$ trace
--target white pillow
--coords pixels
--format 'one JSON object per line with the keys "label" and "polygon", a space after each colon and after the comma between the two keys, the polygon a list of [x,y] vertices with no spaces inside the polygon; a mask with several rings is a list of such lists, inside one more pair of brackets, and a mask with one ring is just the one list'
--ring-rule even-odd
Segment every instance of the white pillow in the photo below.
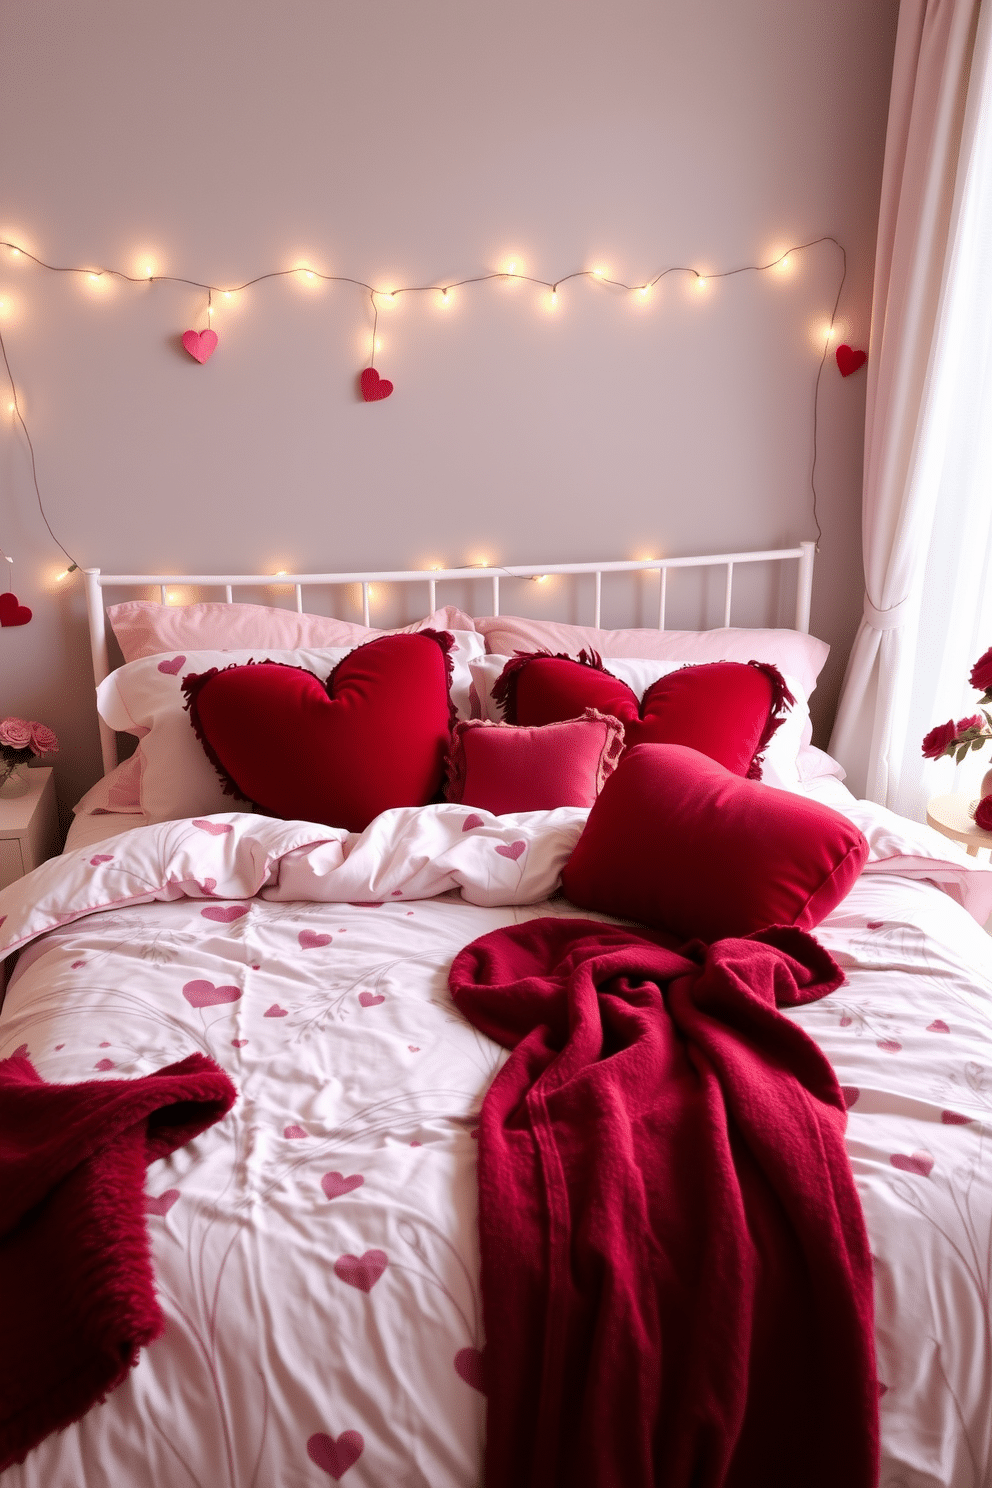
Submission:
{"label": "white pillow", "polygon": [[[134,755],[98,782],[74,808],[82,814],[141,812],[151,823],[238,809],[238,803],[224,793],[221,781],[194,733],[181,688],[182,679],[188,675],[264,659],[304,668],[324,680],[353,646],[290,651],[268,649],[195,651],[146,657],[126,664],[109,675],[97,688],[97,706],[102,720],[114,730],[134,734],[140,741]],[[472,715],[470,661],[483,659],[483,638],[472,632],[453,632],[451,697],[459,719]]]}
{"label": "white pillow", "polygon": [[[785,681],[795,701],[764,751],[761,779],[768,784],[788,789],[798,786],[803,778],[801,763],[805,750],[809,749],[812,731],[807,698],[800,681],[791,675],[785,675]],[[663,661],[639,658],[604,658],[605,670],[630,686],[640,704],[647,689],[660,678],[687,665],[697,665],[701,663],[672,660]],[[499,721],[503,714],[492,698],[492,689],[510,659],[506,656],[488,655],[471,663],[471,670],[478,695],[483,718]],[[829,759],[820,751],[814,751],[822,759]]]}

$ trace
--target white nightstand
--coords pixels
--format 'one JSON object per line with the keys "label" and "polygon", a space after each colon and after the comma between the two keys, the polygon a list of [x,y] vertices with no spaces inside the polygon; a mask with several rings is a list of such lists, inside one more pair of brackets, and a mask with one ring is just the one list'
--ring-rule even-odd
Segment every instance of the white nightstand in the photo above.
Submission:
{"label": "white nightstand", "polygon": [[969,811],[973,798],[963,794],[950,794],[930,799],[927,808],[927,823],[947,837],[964,844],[969,855],[976,856],[980,848],[992,849],[992,833],[977,827]]}
{"label": "white nightstand", "polygon": [[59,837],[53,770],[48,766],[24,772],[30,784],[29,790],[21,796],[7,797],[0,795],[0,888],[6,887],[58,851]]}

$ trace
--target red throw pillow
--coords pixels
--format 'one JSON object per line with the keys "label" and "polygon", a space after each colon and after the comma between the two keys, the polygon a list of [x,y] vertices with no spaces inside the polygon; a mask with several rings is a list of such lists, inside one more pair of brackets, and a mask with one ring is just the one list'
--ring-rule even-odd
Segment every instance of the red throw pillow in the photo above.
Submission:
{"label": "red throw pillow", "polygon": [[324,684],[308,670],[266,661],[189,675],[182,680],[194,729],[230,793],[244,797],[272,816],[321,822],[359,832],[379,813],[391,807],[426,804],[439,795],[453,715],[449,695],[451,637],[444,633],[427,631],[378,638],[354,649],[339,662]]}
{"label": "red throw pillow", "polygon": [[868,855],[868,845],[862,833],[844,816],[823,804],[739,777],[697,751],[678,745],[646,744],[629,751],[604,787],[561,877],[565,894],[575,905],[643,923],[685,939],[697,937],[707,942],[747,935],[773,925],[794,925],[807,930],[818,924],[850,891]]}
{"label": "red throw pillow", "polygon": [[627,749],[644,742],[682,744],[701,751],[737,774],[759,779],[761,754],[795,700],[775,665],[762,663],[719,662],[683,667],[656,680],[640,700],[628,685],[607,672],[597,654],[582,651],[578,659],[542,652],[518,655],[505,667],[491,694],[510,724],[534,726],[579,716],[587,706],[623,722]]}
{"label": "red throw pillow", "polygon": [[481,720],[461,722],[455,726],[448,764],[447,800],[480,807],[497,815],[570,806],[591,807],[608,776],[614,771],[623,749],[624,730],[619,721],[587,708],[583,717],[533,728],[518,727]]}

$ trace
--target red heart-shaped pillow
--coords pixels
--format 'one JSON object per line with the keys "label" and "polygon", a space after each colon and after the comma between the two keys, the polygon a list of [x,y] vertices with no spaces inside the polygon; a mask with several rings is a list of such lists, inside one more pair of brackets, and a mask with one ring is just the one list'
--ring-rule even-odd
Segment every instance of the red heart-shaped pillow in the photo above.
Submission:
{"label": "red heart-shaped pillow", "polygon": [[765,663],[716,662],[682,668],[660,678],[647,689],[640,703],[630,687],[604,669],[598,655],[582,651],[578,659],[547,653],[520,654],[507,664],[491,693],[509,723],[533,727],[580,716],[587,707],[622,721],[627,749],[642,743],[670,743],[695,748],[738,775],[760,778],[760,756],[794,700],[777,668]]}
{"label": "red heart-shaped pillow", "polygon": [[361,832],[376,815],[392,807],[426,804],[438,795],[453,716],[449,697],[450,635],[424,630],[414,634],[381,637],[356,648],[340,661],[325,683],[305,669],[267,661],[188,675],[182,682],[194,729],[230,793],[249,799],[267,813],[287,819],[312,820]]}

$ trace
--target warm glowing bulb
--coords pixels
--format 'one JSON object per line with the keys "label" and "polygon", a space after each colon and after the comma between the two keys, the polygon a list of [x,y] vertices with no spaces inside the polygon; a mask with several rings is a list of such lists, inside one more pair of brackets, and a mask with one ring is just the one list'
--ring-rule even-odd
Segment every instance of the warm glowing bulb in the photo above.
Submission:
{"label": "warm glowing bulb", "polygon": [[232,297],[232,292],[228,291],[223,291],[223,297],[229,301]]}
{"label": "warm glowing bulb", "polygon": [[707,287],[707,280],[703,277],[697,277],[696,286],[697,290],[702,291]]}
{"label": "warm glowing bulb", "polygon": [[89,277],[91,281],[95,282],[99,282],[100,275],[96,273],[91,273]]}
{"label": "warm glowing bulb", "polygon": [[374,348],[378,353],[382,348],[382,340],[376,339],[374,344]]}
{"label": "warm glowing bulb", "polygon": [[606,276],[606,270],[601,267],[597,267],[592,270],[593,276],[601,279]]}
{"label": "warm glowing bulb", "polygon": [[550,303],[552,307],[556,306],[557,302],[557,288],[552,288],[550,296]]}
{"label": "warm glowing bulb", "polygon": [[790,255],[785,253],[779,261],[779,267],[784,270],[790,266]]}
{"label": "warm glowing bulb", "polygon": [[533,580],[535,583],[542,584],[548,581],[549,575],[545,574],[541,575],[537,575],[533,576]]}
{"label": "warm glowing bulb", "polygon": [[441,292],[441,303],[446,306],[449,304],[449,291],[447,288],[443,288]]}
{"label": "warm glowing bulb", "polygon": [[20,256],[20,250],[14,246],[11,251],[13,256]]}
{"label": "warm glowing bulb", "polygon": [[517,265],[516,261],[511,261],[507,266],[506,273],[509,275],[514,275],[517,270]]}
{"label": "warm glowing bulb", "polygon": [[311,271],[307,270],[305,276],[308,280],[312,280],[315,278],[315,274]]}
{"label": "warm glowing bulb", "polygon": [[286,576],[289,570],[279,570],[275,572],[275,576]]}
{"label": "warm glowing bulb", "polygon": [[639,288],[639,292],[642,298],[646,298],[650,291],[650,285],[644,285]]}
{"label": "warm glowing bulb", "polygon": [[208,304],[207,311],[207,316],[208,320],[212,317],[212,305]]}
{"label": "warm glowing bulb", "polygon": [[57,582],[62,583],[69,575],[71,570],[67,569],[57,575]]}
{"label": "warm glowing bulb", "polygon": [[12,414],[16,412],[16,404],[12,401],[8,406],[8,412]]}

